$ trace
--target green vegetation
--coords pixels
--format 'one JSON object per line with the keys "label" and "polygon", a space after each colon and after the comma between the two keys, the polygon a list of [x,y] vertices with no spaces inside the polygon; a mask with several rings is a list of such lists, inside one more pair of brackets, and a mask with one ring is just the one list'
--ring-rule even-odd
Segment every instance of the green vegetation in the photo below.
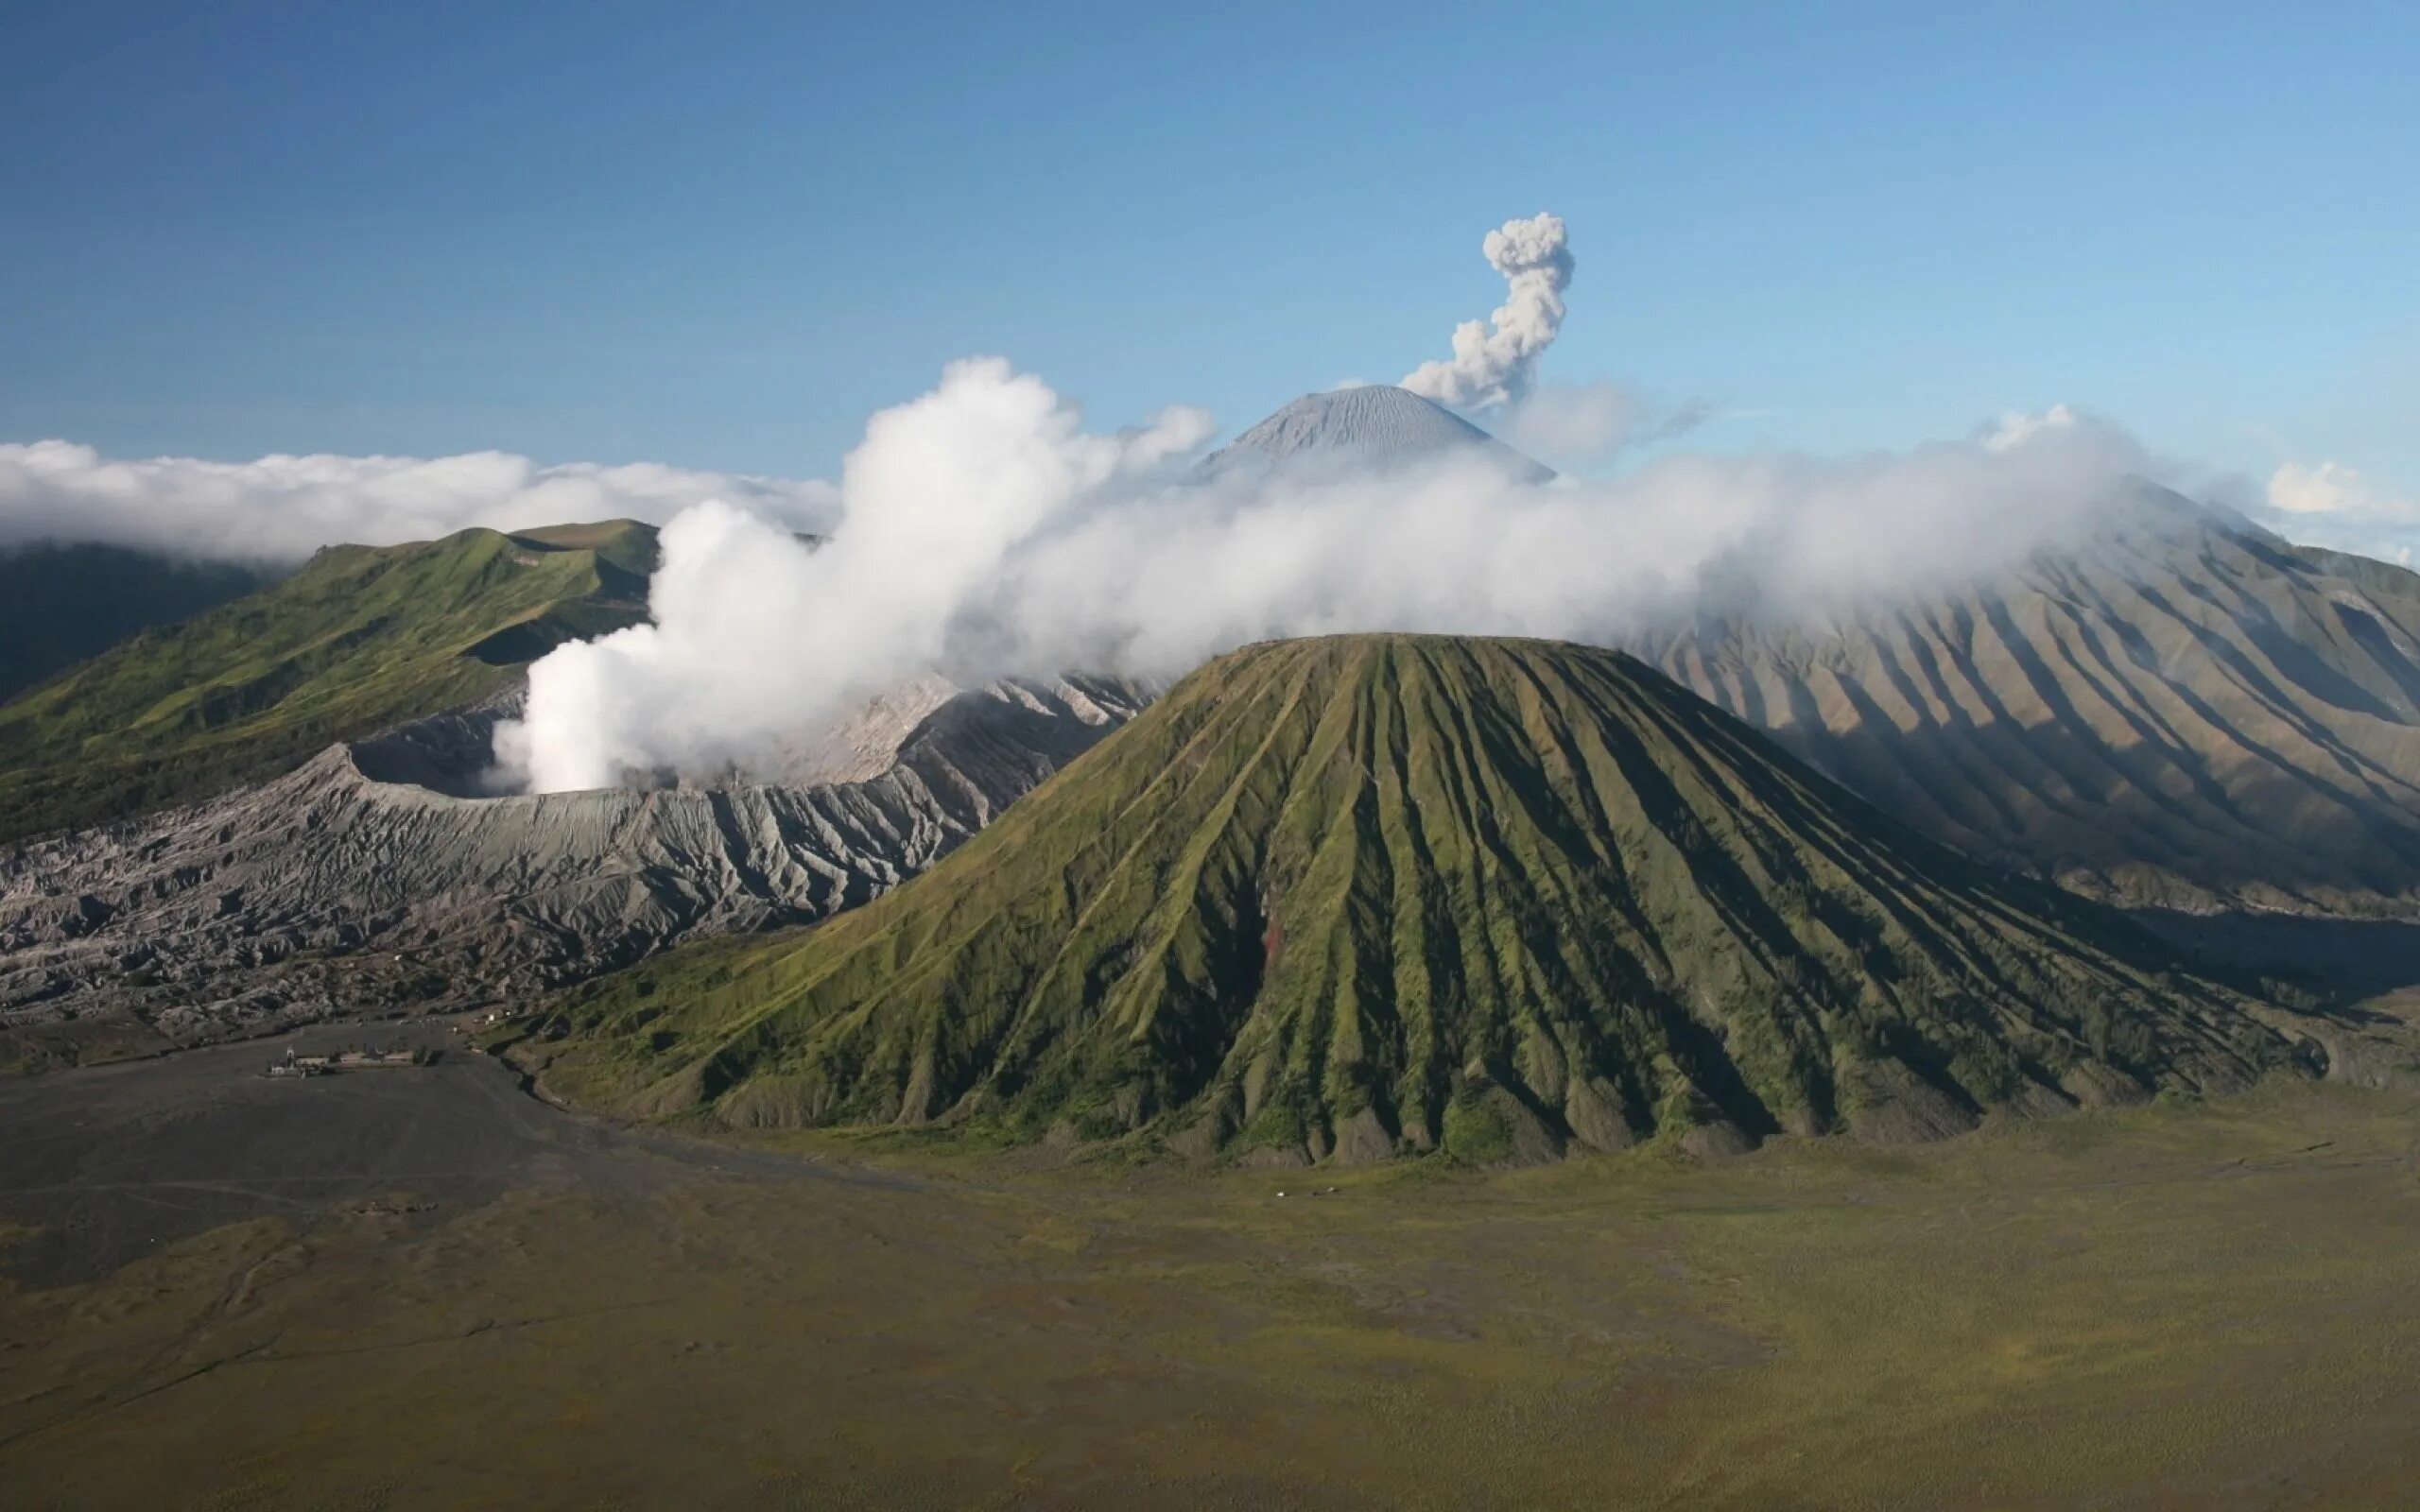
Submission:
{"label": "green vegetation", "polygon": [[180,625],[147,630],[0,708],[0,841],[120,817],[288,769],[330,743],[475,700],[508,685],[520,666],[563,641],[635,623],[644,617],[645,576],[653,563],[653,530],[630,521],[508,535],[475,528],[435,541],[385,548],[328,547],[290,578]]}
{"label": "green vegetation", "polygon": [[0,549],[0,699],[7,699],[145,628],[182,620],[257,590],[283,575],[258,565],[219,561],[193,561],[128,547],[91,542],[39,543]]}
{"label": "green vegetation", "polygon": [[2272,1069],[2317,1064],[2309,1022],[2167,968],[2168,954],[2116,917],[2046,887],[2004,879],[1915,837],[1660,675],[1621,654],[1549,643],[1386,636],[1279,643],[1220,658],[1036,792],[924,879],[813,932],[687,949],[569,995],[523,1055],[559,1092],[631,1114],[749,1126],[949,1124],[979,1133],[1281,1161],[1366,1161],[1439,1148],[1482,1165],[1665,1138],[1699,1154],[1735,1150],[1778,1131],[1919,1139],[1964,1129],[2000,1104],[2029,1111],[2240,1087]]}
{"label": "green vegetation", "polygon": [[[693,1508],[2380,1508],[2409,1505],[2420,1435],[2420,1311],[2410,1303],[2411,1237],[2420,1228],[2411,1096],[2304,1083],[2188,1107],[2115,1110],[1902,1150],[1793,1140],[1711,1168],[1650,1150],[1483,1177],[1416,1163],[1300,1181],[1270,1174],[1021,1173],[1001,1157],[872,1173],[717,1150],[719,1171],[669,1164],[658,1143],[561,1175],[599,1136],[554,1123],[535,1178],[498,1199],[424,1174],[380,1203],[275,1197],[276,1214],[157,1245],[112,1276],[0,1294],[10,1389],[0,1402],[0,1503],[32,1506]],[[349,1087],[425,1101],[431,1087],[362,1077]]]}

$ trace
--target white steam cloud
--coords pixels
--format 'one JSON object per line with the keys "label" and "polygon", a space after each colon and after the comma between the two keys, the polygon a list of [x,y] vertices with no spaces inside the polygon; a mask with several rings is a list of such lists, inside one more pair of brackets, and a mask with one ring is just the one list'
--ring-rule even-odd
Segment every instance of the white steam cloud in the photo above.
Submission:
{"label": "white steam cloud", "polygon": [[729,505],[702,505],[669,524],[651,597],[654,624],[559,649],[534,666],[525,721],[498,736],[503,775],[542,790],[596,786],[669,768],[707,776],[786,733],[817,726],[898,680],[938,670],[960,678],[1084,670],[1172,676],[1234,644],[1274,636],[1391,629],[1620,640],[1692,596],[1711,576],[1747,583],[1765,607],[1987,570],[2080,524],[2143,458],[2125,436],[2075,416],[2012,433],[1859,458],[1668,456],[1616,481],[1520,484],[1479,458],[1370,478],[1172,478],[1153,468],[1207,438],[1206,416],[1176,409],[1138,434],[1087,435],[1075,410],[1040,382],[994,360],[957,364],[931,395],[875,417],[846,465],[838,526],[819,551]]}
{"label": "white steam cloud", "polygon": [[609,786],[630,770],[706,767],[942,662],[959,616],[995,583],[1010,555],[1043,532],[1057,516],[1201,445],[1212,432],[1206,412],[1173,408],[1141,430],[1110,438],[1081,432],[1078,412],[1042,383],[994,358],[955,363],[933,393],[875,416],[843,467],[841,520],[823,548],[811,551],[785,531],[725,503],[705,503],[675,519],[662,533],[663,562],[650,586],[652,623],[558,649],[532,666],[526,722],[504,726],[495,737],[498,762],[540,791]]}
{"label": "white steam cloud", "polygon": [[1531,387],[1538,359],[1558,334],[1565,313],[1564,294],[1575,269],[1564,221],[1549,213],[1526,219],[1514,219],[1487,234],[1481,247],[1487,259],[1508,281],[1507,299],[1487,322],[1464,321],[1454,330],[1451,359],[1424,363],[1402,381],[1401,387],[1454,408],[1485,411],[1519,402]]}
{"label": "white steam cloud", "polygon": [[236,464],[181,457],[120,461],[61,439],[0,445],[0,546],[38,541],[101,541],[222,559],[293,560],[333,542],[382,544],[439,537],[475,524],[505,529],[627,517],[658,524],[708,498],[726,500],[800,529],[821,529],[836,514],[836,492],[829,484],[698,472],[653,464],[542,466],[524,456],[489,451],[430,459],[382,456],[272,455]]}

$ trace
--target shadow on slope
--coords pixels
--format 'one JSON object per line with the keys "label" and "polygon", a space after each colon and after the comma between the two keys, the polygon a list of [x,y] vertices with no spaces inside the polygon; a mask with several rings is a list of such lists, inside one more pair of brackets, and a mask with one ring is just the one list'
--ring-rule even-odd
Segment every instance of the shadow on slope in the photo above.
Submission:
{"label": "shadow on slope", "polygon": [[2272,1070],[2330,1065],[2336,1030],[2177,970],[2174,954],[2116,914],[1928,845],[1626,655],[1547,643],[1373,635],[1270,644],[1217,660],[914,885],[804,936],[677,954],[571,996],[556,1022],[571,1038],[528,1047],[552,1083],[625,1111],[750,1125],[969,1125],[1061,1143],[1129,1139],[1191,1155],[1360,1161],[1443,1146],[1481,1163],[1625,1146],[1658,1134],[1712,1154],[1781,1131],[1926,1139],[1972,1127],[1987,1108],[2043,1114],[2084,1104],[2237,1088]]}
{"label": "shadow on slope", "polygon": [[2420,577],[2385,564],[2295,548],[2256,527],[2145,486],[2087,543],[2041,555],[1990,580],[1896,603],[1862,602],[1784,624],[1745,607],[1646,644],[1651,661],[1935,839],[2114,901],[2139,905],[2420,915]]}
{"label": "shadow on slope", "polygon": [[2420,923],[2388,919],[2338,919],[2248,913],[2197,914],[2145,908],[2131,915],[2207,970],[2257,974],[2288,982],[2332,999],[2361,1000],[2420,988]]}

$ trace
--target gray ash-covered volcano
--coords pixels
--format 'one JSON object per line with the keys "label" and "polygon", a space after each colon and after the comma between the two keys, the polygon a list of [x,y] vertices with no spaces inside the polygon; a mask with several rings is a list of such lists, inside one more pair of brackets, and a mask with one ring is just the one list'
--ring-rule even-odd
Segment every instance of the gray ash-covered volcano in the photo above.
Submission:
{"label": "gray ash-covered volcano", "polygon": [[1398,387],[1372,385],[1306,395],[1283,407],[1202,461],[1198,474],[1205,480],[1252,479],[1278,473],[1317,478],[1362,474],[1382,475],[1451,458],[1481,461],[1525,482],[1551,480],[1554,472],[1438,404]]}

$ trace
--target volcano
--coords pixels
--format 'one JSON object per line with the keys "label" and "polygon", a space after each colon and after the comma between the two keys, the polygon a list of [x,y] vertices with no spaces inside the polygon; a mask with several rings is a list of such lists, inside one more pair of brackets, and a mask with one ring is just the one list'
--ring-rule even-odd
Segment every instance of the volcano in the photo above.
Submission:
{"label": "volcano", "polygon": [[1219,658],[1068,766],[925,877],[808,933],[688,948],[569,995],[527,1053],[550,1088],[628,1115],[708,1118],[732,1125],[965,1124],[1054,1143],[1113,1141],[1279,1163],[1371,1160],[1443,1147],[1480,1163],[1668,1138],[1700,1153],[1737,1149],[1781,1131],[1898,1140],[1956,1133],[1997,1108],[2022,1114],[2240,1086],[2273,1070],[2325,1068],[2325,1026],[2177,969],[2164,948],[2112,912],[1927,843],[1645,664],[1618,652],[1533,641],[1369,635],[1266,644]]}
{"label": "volcano", "polygon": [[1239,477],[1255,481],[1273,475],[1319,479],[1347,476],[1382,476],[1455,458],[1495,469],[1522,481],[1544,482],[1556,474],[1448,409],[1406,389],[1374,384],[1306,395],[1279,409],[1203,461],[1198,474],[1207,481]]}

